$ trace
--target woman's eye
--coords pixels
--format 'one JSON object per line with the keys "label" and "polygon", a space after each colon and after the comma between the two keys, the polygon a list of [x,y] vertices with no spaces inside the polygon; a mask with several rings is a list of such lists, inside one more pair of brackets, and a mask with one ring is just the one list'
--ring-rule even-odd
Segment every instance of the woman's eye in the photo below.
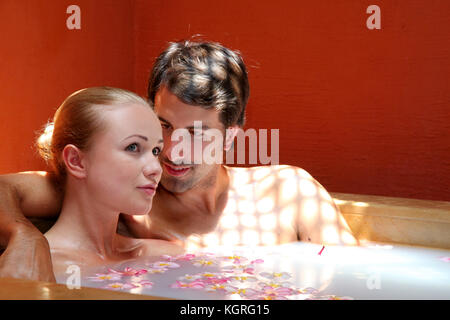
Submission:
{"label": "woman's eye", "polygon": [[152,152],[154,156],[159,156],[159,155],[161,152],[161,148],[157,147],[156,147],[152,149]]}
{"label": "woman's eye", "polygon": [[125,151],[126,149],[126,151],[135,152],[139,151],[139,145],[137,143],[133,143],[126,147]]}

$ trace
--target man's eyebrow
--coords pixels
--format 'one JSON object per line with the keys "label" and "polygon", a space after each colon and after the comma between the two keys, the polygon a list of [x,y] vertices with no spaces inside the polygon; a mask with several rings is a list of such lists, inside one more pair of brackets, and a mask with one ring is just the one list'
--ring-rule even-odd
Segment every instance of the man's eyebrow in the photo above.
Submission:
{"label": "man's eyebrow", "polygon": [[[172,126],[170,122],[160,116],[158,116],[159,120],[163,122],[167,123],[167,124]],[[189,126],[184,129],[190,130],[198,128],[199,127],[193,126]],[[201,129],[206,130],[210,128],[210,127],[206,125],[202,125]]]}
{"label": "man's eyebrow", "polygon": [[159,120],[164,122],[170,125],[171,125],[170,122],[160,116],[158,116]]}
{"label": "man's eyebrow", "polygon": [[[190,130],[192,129],[196,129],[200,127],[197,126],[190,126],[186,127],[186,129]],[[210,127],[206,125],[202,125],[201,128],[201,129],[206,130],[208,130]]]}
{"label": "man's eyebrow", "polygon": [[131,135],[126,138],[121,141],[123,141],[132,137],[137,137],[142,139],[146,141],[148,141],[148,138],[144,136],[136,134],[132,134],[134,135]]}

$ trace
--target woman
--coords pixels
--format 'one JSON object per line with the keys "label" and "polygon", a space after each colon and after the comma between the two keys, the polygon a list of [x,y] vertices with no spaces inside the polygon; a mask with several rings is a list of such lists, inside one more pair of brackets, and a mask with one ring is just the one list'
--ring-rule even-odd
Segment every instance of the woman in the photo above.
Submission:
{"label": "woman", "polygon": [[55,274],[64,273],[68,265],[75,264],[81,267],[110,263],[145,255],[177,254],[182,252],[182,248],[165,241],[127,238],[116,233],[119,214],[146,215],[151,208],[152,202],[162,171],[159,163],[158,156],[163,147],[162,132],[159,121],[147,102],[138,96],[126,90],[106,87],[95,87],[78,91],[69,96],[58,109],[55,114],[53,124],[48,125],[45,132],[38,140],[40,154],[49,162],[55,183],[64,190],[64,197],[61,213],[55,225],[45,234],[50,246]]}

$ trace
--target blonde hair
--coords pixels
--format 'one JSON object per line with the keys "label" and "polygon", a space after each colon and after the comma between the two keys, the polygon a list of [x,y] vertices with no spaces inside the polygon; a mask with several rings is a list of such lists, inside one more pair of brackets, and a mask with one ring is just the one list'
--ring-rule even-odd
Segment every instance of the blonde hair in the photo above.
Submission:
{"label": "blonde hair", "polygon": [[88,150],[92,136],[103,129],[104,125],[101,120],[99,113],[106,105],[139,104],[150,107],[147,101],[132,92],[123,89],[108,87],[92,87],[77,91],[67,97],[54,114],[53,121],[48,123],[39,137],[36,143],[38,151],[41,156],[50,166],[50,171],[57,186],[63,189],[66,178],[66,171],[64,162],[61,155],[64,148],[67,144],[72,144],[81,150]]}

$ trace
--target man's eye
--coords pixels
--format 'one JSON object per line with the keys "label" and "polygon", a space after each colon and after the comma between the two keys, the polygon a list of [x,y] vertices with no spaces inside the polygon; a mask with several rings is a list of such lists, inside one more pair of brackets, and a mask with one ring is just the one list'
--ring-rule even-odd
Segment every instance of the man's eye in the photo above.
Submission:
{"label": "man's eye", "polygon": [[157,147],[156,147],[152,149],[152,152],[154,156],[159,156],[159,155],[161,152],[161,148]]}
{"label": "man's eye", "polygon": [[138,152],[139,150],[139,145],[137,143],[133,143],[131,144],[128,146],[127,146],[125,150],[127,151],[134,152]]}
{"label": "man's eye", "polygon": [[202,137],[203,135],[203,130],[193,130],[189,133],[195,137]]}

